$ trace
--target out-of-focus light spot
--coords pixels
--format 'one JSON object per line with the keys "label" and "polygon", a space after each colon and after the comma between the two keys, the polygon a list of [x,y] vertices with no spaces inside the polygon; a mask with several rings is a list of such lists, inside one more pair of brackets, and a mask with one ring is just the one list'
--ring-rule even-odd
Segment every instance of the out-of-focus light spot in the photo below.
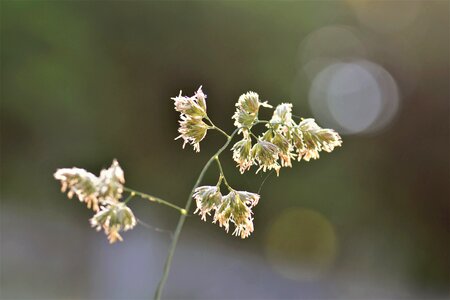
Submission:
{"label": "out-of-focus light spot", "polygon": [[316,211],[300,208],[291,208],[278,215],[268,230],[265,243],[266,257],[272,267],[284,277],[295,280],[311,280],[318,279],[327,272],[334,262],[337,254],[337,238],[332,224],[322,215]]}
{"label": "out-of-focus light spot", "polygon": [[374,31],[381,33],[396,33],[411,25],[417,18],[422,7],[421,1],[384,1],[362,0],[347,0],[347,2],[354,11],[360,23]]}
{"label": "out-of-focus light spot", "polygon": [[322,58],[332,58],[341,59],[357,57],[365,57],[367,54],[367,49],[363,42],[359,37],[356,30],[348,26],[334,25],[332,26],[323,27],[310,33],[302,42],[299,49],[300,61],[303,64],[315,59]]}
{"label": "out-of-focus light spot", "polygon": [[365,130],[375,121],[381,110],[381,93],[374,78],[363,68],[356,64],[345,64],[335,72],[331,79],[327,88],[329,108],[333,117],[339,124],[350,132],[360,132]]}
{"label": "out-of-focus light spot", "polygon": [[366,133],[376,131],[384,127],[390,122],[397,112],[399,104],[399,96],[397,86],[391,75],[385,70],[376,64],[366,61],[357,61],[349,63],[336,63],[327,67],[320,72],[313,81],[311,87],[309,95],[309,102],[314,115],[316,119],[325,126],[336,128],[340,132],[344,134]]}
{"label": "out-of-focus light spot", "polygon": [[398,88],[396,83],[394,79],[389,72],[380,66],[371,62],[367,61],[360,61],[359,65],[363,67],[370,72],[377,82],[379,89],[381,93],[381,103],[382,109],[377,119],[368,131],[371,132],[377,131],[385,127],[390,123],[397,113],[400,105],[400,97]]}

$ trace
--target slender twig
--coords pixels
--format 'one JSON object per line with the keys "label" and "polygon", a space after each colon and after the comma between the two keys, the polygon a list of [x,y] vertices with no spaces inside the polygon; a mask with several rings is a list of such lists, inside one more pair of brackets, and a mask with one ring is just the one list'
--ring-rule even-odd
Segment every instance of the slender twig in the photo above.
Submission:
{"label": "slender twig", "polygon": [[133,193],[132,191],[127,198],[122,202],[125,204],[127,204],[135,195],[134,191]]}
{"label": "slender twig", "polygon": [[[186,217],[187,216],[182,214],[179,219],[166,260],[164,267],[164,271],[155,293],[155,299],[157,300],[161,299],[162,292],[165,284],[167,280],[176,246],[180,236]],[[237,128],[231,135],[225,134],[227,136],[227,140],[225,144],[210,158],[204,166],[195,184],[190,193],[187,201],[185,207],[185,211],[188,212],[190,208],[192,201],[192,197],[196,188],[199,186],[206,172],[215,158],[219,156],[228,146],[238,130]]]}
{"label": "slender twig", "polygon": [[[177,210],[182,214],[180,215],[186,215],[187,213],[188,212],[184,209],[180,207],[169,202],[159,198],[145,193],[139,192],[129,188],[125,187],[124,186],[124,190],[131,193],[130,194],[131,198],[132,196],[136,195],[144,199],[150,200],[150,201],[154,202],[168,206]],[[129,201],[131,199],[127,199],[126,202],[127,200]]]}
{"label": "slender twig", "polygon": [[228,183],[224,174],[222,166],[218,155],[217,155],[214,157],[217,163],[219,170],[220,174],[220,178],[223,179],[224,183],[229,190],[231,191],[233,190],[229,184]]}
{"label": "slender twig", "polygon": [[258,142],[260,140],[257,136],[250,131],[251,136],[253,136]]}
{"label": "slender twig", "polygon": [[292,117],[297,118],[301,120],[304,120],[304,118],[299,116],[295,115],[292,114]]}
{"label": "slender twig", "polygon": [[218,131],[222,134],[228,139],[231,137],[224,131],[215,125],[212,121],[208,116],[205,116],[205,119],[210,122],[210,123],[212,127],[210,128]]}
{"label": "slender twig", "polygon": [[224,135],[225,137],[230,138],[230,136],[225,132],[221,129],[220,128],[213,125],[213,128],[211,129],[214,129],[218,131]]}
{"label": "slender twig", "polygon": [[149,229],[153,230],[157,232],[164,233],[169,235],[172,240],[173,236],[173,232],[171,230],[163,229],[150,225],[137,218],[137,223],[146,228]]}
{"label": "slender twig", "polygon": [[266,176],[260,185],[260,186],[258,190],[257,194],[260,194],[263,186],[268,178],[269,178],[272,173],[273,175],[274,170],[271,170]]}

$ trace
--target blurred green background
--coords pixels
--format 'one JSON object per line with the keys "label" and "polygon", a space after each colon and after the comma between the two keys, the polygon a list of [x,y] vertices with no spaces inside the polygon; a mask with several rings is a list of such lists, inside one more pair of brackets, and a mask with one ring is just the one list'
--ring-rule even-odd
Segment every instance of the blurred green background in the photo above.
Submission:
{"label": "blurred green background", "polygon": [[[317,161],[297,163],[261,184],[267,175],[250,172],[240,176],[228,151],[223,155],[224,170],[235,188],[256,192],[261,186],[261,201],[255,209],[255,232],[246,241],[232,236],[210,222],[203,223],[197,215],[188,217],[164,295],[170,299],[443,299],[449,296],[450,265],[449,202],[449,1],[356,1],[167,1],[1,1],[1,271],[0,294],[2,299],[143,299],[151,296],[162,272],[164,260],[178,216],[175,211],[136,199],[130,204],[138,218],[146,224],[124,234],[125,242],[109,246],[105,237],[88,226],[91,212],[75,200],[68,200],[52,176],[56,168],[77,166],[97,173],[117,158],[125,171],[126,185],[184,206],[188,194],[205,161],[225,141],[218,133],[210,132],[197,154],[177,140],[177,116],[170,98],[182,91],[190,96],[201,84],[207,96],[209,116],[222,128],[231,132],[233,107],[239,95],[251,89],[273,104],[293,102],[295,115],[315,118],[319,124],[335,128],[343,134],[343,147]],[[204,182],[214,184],[218,174],[212,167]]]}

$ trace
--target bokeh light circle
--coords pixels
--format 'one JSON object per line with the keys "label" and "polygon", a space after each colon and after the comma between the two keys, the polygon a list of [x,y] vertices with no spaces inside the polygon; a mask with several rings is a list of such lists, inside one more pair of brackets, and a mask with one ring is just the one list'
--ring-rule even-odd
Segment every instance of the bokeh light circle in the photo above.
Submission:
{"label": "bokeh light circle", "polygon": [[300,281],[318,279],[326,273],[334,263],[336,257],[338,245],[335,231],[331,223],[321,214],[312,210],[301,208],[290,208],[277,216],[266,233],[265,248],[266,258],[275,271],[287,278]]}
{"label": "bokeh light circle", "polygon": [[352,62],[332,64],[322,70],[313,80],[309,94],[309,102],[314,115],[323,125],[338,129],[338,131],[344,134],[366,133],[376,131],[386,126],[393,118],[398,110],[399,104],[399,95],[397,86],[391,75],[380,66],[368,61],[361,60]]}

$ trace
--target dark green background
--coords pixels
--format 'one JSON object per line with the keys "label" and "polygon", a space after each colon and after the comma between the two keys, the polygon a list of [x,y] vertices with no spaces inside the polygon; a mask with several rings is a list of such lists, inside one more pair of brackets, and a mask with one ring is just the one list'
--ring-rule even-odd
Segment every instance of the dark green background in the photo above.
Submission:
{"label": "dark green background", "polygon": [[[177,139],[177,114],[170,99],[181,90],[190,95],[201,85],[208,96],[208,112],[215,123],[230,133],[234,104],[241,93],[252,89],[274,104],[292,100],[295,114],[312,117],[308,104],[308,83],[303,81],[299,94],[293,86],[299,67],[299,45],[310,32],[327,25],[340,24],[356,27],[371,47],[368,59],[384,67],[397,81],[402,101],[398,114],[387,128],[375,134],[343,136],[343,147],[317,161],[296,163],[292,169],[283,169],[279,178],[271,176],[262,188],[260,204],[255,208],[255,233],[245,242],[225,233],[215,225],[201,222],[198,216],[188,218],[168,283],[166,295],[171,298],[337,298],[438,298],[448,296],[449,272],[449,32],[448,1],[431,1],[422,5],[414,27],[392,34],[374,32],[359,23],[348,2],[307,1],[265,2],[241,1],[212,2],[94,1],[1,1],[1,297],[7,299],[42,298],[142,298],[151,295],[161,273],[170,236],[159,229],[173,231],[178,214],[167,208],[135,200],[131,205],[139,219],[158,229],[141,227],[123,235],[125,242],[109,247],[105,237],[89,228],[88,219],[91,213],[77,201],[65,199],[52,175],[56,168],[78,166],[97,173],[117,158],[125,171],[127,186],[162,197],[182,206],[203,164],[224,141],[218,133],[209,133],[198,155]],[[339,244],[335,260],[323,278],[301,283],[287,279],[272,271],[264,255],[266,233],[278,214],[295,206],[318,211],[333,225]],[[239,189],[257,192],[265,174],[239,174],[227,150],[222,161],[230,182]],[[410,63],[420,63],[413,85],[408,79],[411,74]],[[215,183],[217,172],[212,167],[204,182]],[[297,232],[294,226],[281,232],[287,238]],[[415,53],[414,62],[404,58],[409,50]],[[208,255],[222,257],[214,264]],[[392,40],[404,46],[401,51]],[[212,285],[211,294],[203,294]]]}

